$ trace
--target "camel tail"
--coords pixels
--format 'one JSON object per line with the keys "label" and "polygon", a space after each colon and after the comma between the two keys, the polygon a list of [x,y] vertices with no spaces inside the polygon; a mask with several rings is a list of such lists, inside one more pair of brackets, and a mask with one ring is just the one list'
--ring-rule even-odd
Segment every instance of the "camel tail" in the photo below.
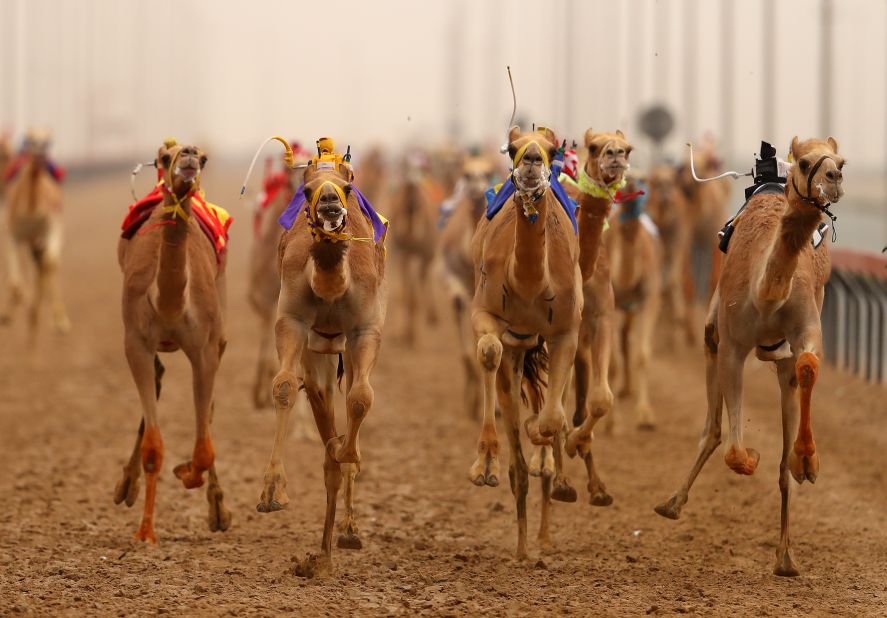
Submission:
{"label": "camel tail", "polygon": [[549,357],[544,340],[540,339],[539,344],[525,352],[523,367],[523,375],[521,387],[521,397],[524,403],[530,407],[534,413],[538,413],[544,404],[545,390],[548,381],[543,377],[547,374]]}
{"label": "camel tail", "polygon": [[343,356],[340,352],[338,355],[338,361],[336,374],[339,387],[341,392],[342,386],[342,380],[345,373]]}

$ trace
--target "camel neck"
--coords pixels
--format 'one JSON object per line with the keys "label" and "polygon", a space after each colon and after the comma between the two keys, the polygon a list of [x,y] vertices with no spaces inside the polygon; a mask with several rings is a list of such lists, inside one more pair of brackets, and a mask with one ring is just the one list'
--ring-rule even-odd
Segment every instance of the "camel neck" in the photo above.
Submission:
{"label": "camel neck", "polygon": [[185,293],[188,277],[187,242],[191,213],[191,197],[181,199],[164,191],[164,207],[173,209],[163,214],[162,237],[157,278],[158,290],[157,312],[168,319],[172,319],[180,315],[185,309]]}
{"label": "camel neck", "polygon": [[511,272],[511,286],[520,297],[529,300],[539,295],[547,286],[547,247],[546,238],[547,216],[554,196],[549,188],[545,193],[534,205],[538,213],[538,217],[534,223],[525,215],[516,193],[514,200],[514,207],[516,211],[514,255]]}
{"label": "camel neck", "polygon": [[798,266],[800,254],[810,242],[811,237],[821,221],[822,213],[813,206],[802,201],[793,190],[789,189],[787,193],[787,203],[780,219],[758,290],[760,299],[769,302],[786,300],[791,290],[791,282]]}
{"label": "camel neck", "polygon": [[328,302],[336,299],[344,294],[350,284],[350,272],[347,256],[349,249],[350,241],[330,242],[323,240],[317,240],[311,245],[310,252],[313,270],[310,280],[313,291],[320,298]]}
{"label": "camel neck", "polygon": [[612,202],[610,198],[597,197],[586,193],[582,193],[579,200],[579,208],[577,213],[579,233],[579,264],[583,282],[588,281],[594,273],[599,255],[604,227],[609,216]]}

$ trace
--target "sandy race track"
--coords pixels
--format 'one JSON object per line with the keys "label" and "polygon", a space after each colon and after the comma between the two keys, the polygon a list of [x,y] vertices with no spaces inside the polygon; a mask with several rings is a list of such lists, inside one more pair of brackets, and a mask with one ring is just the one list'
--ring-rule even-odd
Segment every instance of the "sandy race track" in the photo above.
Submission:
{"label": "sandy race track", "polygon": [[170,470],[191,453],[194,426],[189,366],[181,355],[165,355],[167,371],[159,412],[167,452],[158,492],[156,548],[133,541],[143,499],[132,510],[112,503],[112,493],[133,442],[141,412],[123,352],[116,242],[128,198],[127,175],[70,181],[67,194],[64,287],[75,331],[65,338],[44,331],[34,357],[28,356],[22,319],[0,332],[0,614],[124,615],[150,613],[201,615],[502,615],[591,614],[887,615],[887,392],[826,367],[814,394],[814,429],[822,464],[819,480],[795,491],[793,505],[794,552],[803,576],[788,580],[771,575],[779,527],[779,395],[773,368],[752,360],[745,374],[746,441],[762,453],[757,475],[743,479],[728,471],[720,448],[701,475],[679,521],[664,520],[652,508],[674,490],[693,459],[704,416],[702,351],[682,349],[657,356],[651,381],[659,427],[655,434],[635,431],[630,406],[619,405],[617,435],[597,437],[595,457],[615,502],[608,509],[589,506],[581,461],[569,461],[569,477],[581,496],[578,503],[553,505],[554,549],[541,551],[534,540],[539,510],[539,483],[530,479],[530,561],[515,562],[514,504],[506,482],[494,489],[474,487],[467,478],[479,428],[460,408],[461,373],[447,307],[442,325],[424,332],[415,351],[394,340],[400,315],[393,306],[380,362],[373,377],[377,400],[361,436],[363,470],[358,480],[356,504],[365,549],[359,551],[334,550],[335,574],[309,580],[293,574],[294,559],[319,550],[324,498],[320,443],[290,440],[286,451],[291,507],[276,514],[258,514],[255,509],[273,435],[274,411],[254,411],[250,396],[258,326],[245,301],[246,262],[252,215],[236,198],[240,169],[210,169],[203,179],[210,198],[230,208],[235,216],[229,260],[229,343],[217,383],[214,431],[219,476],[235,521],[227,534],[209,533],[203,491],[185,491]]}

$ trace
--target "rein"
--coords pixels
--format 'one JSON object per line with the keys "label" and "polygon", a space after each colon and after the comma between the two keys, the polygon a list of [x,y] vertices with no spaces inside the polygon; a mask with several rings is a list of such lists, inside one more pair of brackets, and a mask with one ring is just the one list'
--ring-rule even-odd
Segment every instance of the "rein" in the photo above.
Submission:
{"label": "rein", "polygon": [[793,173],[791,183],[800,200],[811,205],[831,219],[832,223],[832,242],[836,241],[836,224],[837,217],[829,209],[831,202],[827,201],[820,205],[817,199],[811,196],[813,179],[816,173],[826,159],[830,159],[829,155],[822,155],[813,166],[810,170],[807,177],[807,187],[806,196],[799,191]]}

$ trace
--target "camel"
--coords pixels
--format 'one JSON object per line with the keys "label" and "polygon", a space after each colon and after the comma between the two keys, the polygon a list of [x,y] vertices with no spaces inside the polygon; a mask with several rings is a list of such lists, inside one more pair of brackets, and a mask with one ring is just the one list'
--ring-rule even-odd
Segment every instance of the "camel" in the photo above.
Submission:
{"label": "camel", "polygon": [[662,282],[662,297],[667,317],[663,331],[668,349],[675,347],[676,325],[681,330],[688,345],[693,346],[696,341],[696,299],[686,293],[691,289],[690,272],[691,232],[686,195],[680,188],[676,168],[666,164],[659,164],[650,171],[648,179],[649,190],[646,208],[659,231],[663,249]]}
{"label": "camel", "polygon": [[54,329],[61,333],[69,333],[71,326],[61,294],[59,272],[63,235],[61,175],[52,174],[56,169],[49,159],[50,135],[44,130],[31,130],[26,137],[22,151],[15,160],[7,165],[3,175],[6,180],[6,209],[8,281],[10,287],[8,306],[0,318],[0,323],[9,324],[12,320],[16,309],[24,297],[21,260],[23,253],[29,255],[33,263],[35,279],[31,296],[28,317],[30,339],[33,344],[37,333],[44,296],[51,306]]}
{"label": "camel", "polygon": [[481,377],[476,364],[476,347],[469,314],[471,300],[474,294],[474,268],[471,255],[471,241],[478,223],[486,210],[487,202],[485,195],[494,171],[493,163],[486,156],[471,156],[463,162],[461,185],[454,209],[446,219],[440,232],[437,261],[442,272],[442,277],[452,305],[460,338],[465,378],[465,405],[470,415],[477,416],[480,405]]}
{"label": "camel", "polygon": [[403,165],[405,171],[401,185],[390,198],[390,217],[397,222],[397,233],[392,235],[392,246],[400,269],[403,294],[404,340],[410,346],[416,344],[420,314],[424,312],[429,323],[436,323],[436,311],[433,298],[433,288],[430,275],[437,245],[437,210],[443,195],[440,188],[427,172],[427,161],[421,152],[413,152],[405,158]]}
{"label": "camel", "polygon": [[[304,385],[325,450],[323,468],[327,499],[321,548],[323,564],[330,565],[337,496],[343,477],[345,482],[344,498],[346,514],[337,543],[339,548],[358,549],[362,546],[353,509],[354,482],[361,460],[357,434],[373,403],[374,391],[369,381],[380,347],[387,300],[383,223],[352,184],[353,174],[349,162],[336,153],[331,139],[321,138],[318,154],[304,171],[304,202],[290,212],[292,225],[282,236],[278,253],[281,287],[275,331],[280,368],[271,385],[277,416],[277,429],[257,511],[267,513],[285,508],[289,502],[282,452],[289,414],[300,385]],[[347,425],[344,437],[337,434],[333,396],[338,373],[344,372]]]}
{"label": "camel", "polygon": [[[616,216],[611,219],[611,229],[605,237],[604,243],[609,258],[616,308],[622,317],[619,333],[620,337],[617,358],[622,369],[623,386],[619,394],[620,399],[628,399],[637,394],[636,408],[638,429],[655,430],[654,414],[649,398],[648,375],[655,328],[661,302],[661,286],[662,246],[657,231],[644,211],[645,194],[621,202]],[[642,191],[640,182],[632,177],[626,186],[627,194]]]}
{"label": "camel", "polygon": [[783,447],[778,476],[781,495],[781,531],[774,573],[781,576],[799,575],[790,550],[789,522],[790,476],[799,483],[816,480],[819,473],[819,459],[813,438],[811,398],[823,352],[820,316],[826,282],[830,273],[829,251],[825,243],[814,249],[811,240],[830,204],[838,202],[844,193],[842,185],[844,160],[839,154],[835,138],[800,140],[793,138],[790,150],[793,163],[784,191],[754,194],[741,215],[734,220],[734,230],[705,326],[705,346],[708,407],[706,421],[696,460],[682,486],[665,502],[654,508],[659,515],[677,520],[695,478],[721,441],[721,408],[726,402],[729,424],[725,461],[737,474],[750,475],[756,470],[760,454],[744,445],[741,403],[743,365],[752,348],[760,360],[775,362],[781,394]]}
{"label": "camel", "polygon": [[576,399],[572,430],[566,435],[565,450],[572,457],[579,453],[586,466],[590,504],[594,506],[609,506],[613,500],[596,468],[591,447],[593,428],[601,418],[607,418],[607,428],[612,429],[612,410],[614,398],[609,383],[609,370],[615,319],[615,302],[610,270],[610,258],[602,242],[614,198],[625,185],[632,147],[622,132],[595,132],[590,128],[583,134],[587,157],[580,171],[578,185],[569,189],[578,201],[577,217],[580,237],[579,267],[582,275],[584,304],[581,319],[578,347],[574,365]]}
{"label": "camel", "polygon": [[215,454],[210,432],[214,406],[213,400],[214,380],[226,345],[225,324],[226,301],[225,286],[225,253],[218,254],[197,221],[195,201],[200,198],[200,175],[208,159],[200,149],[168,139],[158,151],[157,164],[164,174],[158,187],[163,197],[136,234],[119,241],[118,259],[123,275],[123,318],[125,330],[125,352],[142,405],[142,417],[134,449],[115,490],[114,501],[131,507],[138,497],[140,472],[143,468],[146,481],[143,517],[135,538],[155,544],[154,513],[157,480],[165,452],[156,413],[164,368],[158,353],[182,350],[191,362],[196,418],[196,439],[191,460],[175,466],[174,473],[188,490],[204,485],[204,472],[208,472],[207,499],[209,506],[208,522],[210,531],[225,531],[230,527],[231,515],[225,506],[215,467]]}
{"label": "camel", "polygon": [[12,150],[10,140],[10,136],[6,133],[2,133],[0,136],[0,205],[2,205],[2,200],[5,194],[6,186],[7,182],[5,173],[8,165],[12,158]]}
{"label": "camel", "polygon": [[378,207],[383,201],[386,196],[388,177],[388,172],[384,154],[381,148],[377,146],[370,149],[366,156],[362,160],[355,173],[361,185],[361,191],[370,203]]}
{"label": "camel", "polygon": [[[477,485],[499,485],[499,444],[495,424],[496,395],[504,422],[510,447],[509,477],[517,508],[518,537],[516,554],[519,560],[527,556],[526,526],[526,498],[528,491],[528,469],[521,446],[519,425],[522,385],[534,411],[524,426],[534,443],[545,445],[553,451],[555,475],[542,475],[542,516],[538,537],[543,546],[550,544],[549,525],[549,500],[576,501],[576,493],[562,472],[561,434],[565,424],[563,397],[575,355],[582,304],[581,281],[577,265],[579,250],[571,203],[564,193],[560,199],[555,192],[563,190],[556,180],[550,180],[550,166],[556,154],[557,140],[552,130],[541,127],[525,134],[516,126],[509,131],[509,154],[514,166],[509,184],[514,190],[513,199],[504,185],[487,214],[479,222],[471,247],[476,285],[471,319],[477,341],[476,356],[483,379],[482,399],[483,421],[475,463],[470,467],[469,478]],[[545,345],[548,351],[548,387],[543,400],[541,373],[545,368]]]}

